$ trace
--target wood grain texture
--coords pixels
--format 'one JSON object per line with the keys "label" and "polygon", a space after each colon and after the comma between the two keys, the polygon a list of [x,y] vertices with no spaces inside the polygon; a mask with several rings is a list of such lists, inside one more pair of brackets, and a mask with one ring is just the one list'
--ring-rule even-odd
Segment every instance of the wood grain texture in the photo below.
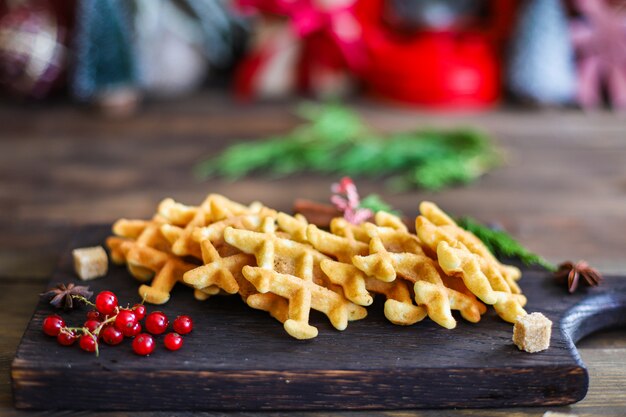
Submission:
{"label": "wood grain texture", "polygon": [[[174,354],[162,350],[148,358],[137,358],[127,346],[110,348],[103,346],[100,357],[60,346],[41,333],[41,321],[53,310],[43,302],[39,304],[11,366],[16,408],[216,410],[346,409],[463,408],[568,404],[581,400],[587,392],[588,375],[572,343],[601,327],[626,325],[626,280],[608,276],[604,286],[570,295],[544,271],[526,269],[521,285],[529,300],[528,311],[541,311],[555,323],[550,350],[535,354],[522,353],[511,343],[512,327],[490,312],[476,326],[460,320],[456,329],[448,331],[427,320],[414,326],[402,327],[392,325],[384,319],[380,303],[369,309],[368,319],[351,323],[346,331],[339,333],[318,315],[312,321],[322,332],[312,341],[296,341],[284,333],[281,325],[263,312],[248,309],[237,297],[215,297],[204,303],[193,300],[190,288],[178,287],[167,305],[157,307],[171,317],[186,313],[195,319],[195,332],[186,338],[184,349]],[[75,281],[70,253],[72,248],[102,244],[111,226],[82,228],[68,249],[50,283]],[[123,268],[112,266],[107,277],[93,282],[93,291],[108,289],[115,292],[121,300],[136,303],[138,285]],[[84,319],[84,312],[76,311],[66,315],[69,323]],[[67,385],[73,386],[71,399],[63,395]]]}
{"label": "wood grain texture", "polygon": [[[260,199],[281,209],[289,209],[297,196],[326,202],[333,177],[303,176],[271,181],[257,177],[233,183],[217,180],[197,183],[189,169],[190,164],[238,139],[254,140],[264,135],[281,132],[296,125],[292,102],[242,106],[219,93],[211,92],[178,101],[148,104],[139,116],[125,120],[106,120],[63,102],[37,106],[0,103],[0,288],[2,295],[0,322],[7,323],[0,333],[0,415],[35,415],[14,410],[10,391],[9,364],[40,292],[45,286],[76,225],[95,222],[111,222],[119,217],[150,217],[158,200],[169,195],[193,205],[211,190],[245,201]],[[626,122],[610,113],[582,114],[576,111],[523,111],[508,109],[485,113],[429,113],[359,102],[354,105],[376,129],[399,131],[419,126],[475,126],[495,137],[506,153],[508,163],[469,187],[455,188],[434,194],[417,190],[399,194],[386,191],[383,180],[358,181],[363,192],[376,192],[409,215],[416,210],[417,202],[429,197],[451,212],[502,224],[527,246],[554,261],[585,259],[606,273],[624,274],[626,268],[624,231],[626,227]],[[585,415],[626,416],[626,355],[626,332],[622,329],[598,333],[579,342],[579,351],[590,372],[590,389],[584,400],[572,406],[484,410],[445,410],[445,416],[541,416],[546,409]],[[396,412],[358,412],[358,416],[440,416],[440,411],[417,410]],[[170,416],[172,412],[128,413],[102,413],[98,416]],[[86,414],[49,411],[37,415],[82,415]],[[278,413],[250,413],[277,417]],[[189,417],[195,413],[175,413]],[[317,417],[324,413],[306,413]],[[204,416],[223,413],[200,413]]]}

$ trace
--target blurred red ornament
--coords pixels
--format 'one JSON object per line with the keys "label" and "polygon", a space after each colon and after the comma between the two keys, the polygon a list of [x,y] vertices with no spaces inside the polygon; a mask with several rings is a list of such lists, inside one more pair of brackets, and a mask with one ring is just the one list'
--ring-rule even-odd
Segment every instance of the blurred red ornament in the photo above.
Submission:
{"label": "blurred red ornament", "polygon": [[384,0],[239,0],[240,7],[247,12],[252,10],[262,15],[263,19],[252,42],[251,50],[239,67],[236,77],[236,91],[240,97],[283,95],[295,92],[304,92],[324,96],[329,92],[336,93],[349,84],[348,79],[360,80],[372,94],[381,98],[434,107],[483,107],[493,105],[500,97],[501,47],[508,38],[518,0],[475,0],[489,6],[488,18],[481,15],[461,19],[465,24],[433,28],[427,27],[413,27],[407,32],[405,25],[389,24],[389,3]]}
{"label": "blurred red ornament", "polygon": [[237,94],[245,99],[255,96],[277,96],[295,92],[308,93],[320,96],[334,95],[347,88],[348,69],[363,67],[365,57],[361,49],[360,34],[360,26],[353,13],[354,0],[239,0],[239,7],[246,13],[255,13],[261,16],[249,53],[238,68],[235,81]]}
{"label": "blurred red ornament", "polygon": [[[492,105],[498,101],[500,94],[501,67],[497,41],[506,36],[501,20],[496,19],[492,25],[480,29],[472,27],[461,29],[415,31],[409,34],[401,33],[385,24],[381,17],[384,10],[384,0],[362,0],[357,4],[356,15],[362,26],[362,37],[367,53],[367,67],[362,71],[358,71],[359,76],[371,93],[383,98],[432,107],[483,107]],[[513,17],[510,13],[500,13],[500,19]],[[504,7],[502,2],[498,7]],[[507,6],[513,5],[508,1]]]}
{"label": "blurred red ornament", "polygon": [[23,97],[42,98],[49,94],[57,85],[66,65],[67,50],[63,43],[66,35],[66,30],[58,21],[50,4],[45,2],[35,2],[21,5],[12,9],[4,10],[5,14],[0,19],[0,84],[12,92]]}

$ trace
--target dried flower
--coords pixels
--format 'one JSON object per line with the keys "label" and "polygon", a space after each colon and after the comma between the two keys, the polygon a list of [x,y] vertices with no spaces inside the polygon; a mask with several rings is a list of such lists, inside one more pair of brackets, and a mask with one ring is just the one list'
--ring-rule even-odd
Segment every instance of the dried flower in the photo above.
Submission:
{"label": "dried flower", "polygon": [[44,293],[40,294],[40,296],[48,299],[51,305],[57,308],[62,308],[69,310],[77,306],[76,300],[84,299],[88,299],[93,295],[93,291],[89,291],[89,287],[85,286],[78,286],[72,283],[65,284],[61,283],[56,286],[57,287],[51,289]]}
{"label": "dried flower", "polygon": [[352,224],[360,224],[372,217],[373,213],[370,209],[360,207],[360,198],[355,185],[350,177],[343,177],[339,183],[332,184],[331,189],[334,194],[331,198],[331,202],[342,212],[345,219]]}
{"label": "dried flower", "polygon": [[584,261],[580,261],[574,264],[573,262],[568,261],[559,265],[558,269],[554,274],[555,279],[559,284],[567,283],[568,291],[571,293],[575,292],[579,285],[580,277],[583,277],[583,284],[590,286],[596,286],[600,284],[603,279],[600,273],[594,268],[590,267],[588,263]]}

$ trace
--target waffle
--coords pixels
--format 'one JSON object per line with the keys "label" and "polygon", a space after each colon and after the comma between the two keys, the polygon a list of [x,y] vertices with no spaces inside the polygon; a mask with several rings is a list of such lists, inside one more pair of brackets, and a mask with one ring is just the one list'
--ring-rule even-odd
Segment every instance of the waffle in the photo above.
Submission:
{"label": "waffle", "polygon": [[487,304],[492,305],[500,317],[506,321],[514,323],[518,316],[527,315],[523,307],[527,301],[515,281],[519,278],[519,270],[513,267],[501,265],[495,258],[474,235],[462,229],[450,218],[432,203],[425,202],[420,205],[420,210],[423,214],[416,218],[416,230],[420,239],[435,255],[438,263],[442,270],[448,275],[460,277],[470,291]]}
{"label": "waffle", "polygon": [[[197,267],[197,265],[185,262],[172,254],[142,244],[137,241],[116,237],[108,237],[107,245],[112,253],[116,253],[115,257],[123,257],[128,263],[129,269],[134,276],[140,270],[143,278],[148,277],[152,280],[150,284],[142,284],[139,288],[139,295],[147,302],[154,304],[163,304],[169,301],[171,291],[177,282],[183,282],[183,274],[188,271]],[[214,286],[200,288],[195,290],[193,295],[199,300],[205,300],[210,296],[219,293],[219,288]]]}
{"label": "waffle", "polygon": [[[148,302],[155,304],[163,304],[168,301],[172,290],[177,282],[182,282],[182,275],[187,271],[196,267],[196,265],[183,261],[172,254],[171,245],[167,238],[162,234],[161,230],[168,220],[164,216],[157,214],[150,220],[135,220],[121,219],[114,223],[112,230],[116,236],[108,238],[106,244],[110,251],[112,261],[117,264],[126,264],[129,271],[133,277],[145,284],[139,287],[139,295]],[[205,300],[210,296],[219,293],[219,287],[197,288],[194,293],[196,299]],[[167,199],[160,203],[160,207],[166,206],[179,209],[171,199]],[[151,285],[146,284],[152,279]],[[181,212],[181,217],[185,213]]]}
{"label": "waffle", "polygon": [[385,295],[384,313],[386,318],[394,324],[403,325],[410,325],[422,320],[426,315],[426,310],[421,306],[415,306],[412,301],[408,283],[400,278],[391,283],[383,282],[365,274],[353,265],[330,260],[324,260],[320,263],[322,269],[333,283],[339,285],[343,288],[346,298],[358,305],[367,306],[371,304],[373,299],[370,293]]}
{"label": "waffle", "polygon": [[287,319],[287,302],[279,297],[272,294],[260,294],[249,281],[245,279],[242,273],[243,266],[254,265],[255,261],[253,256],[243,253],[237,253],[223,258],[210,240],[206,239],[202,243],[202,249],[203,265],[186,272],[183,277],[185,283],[195,288],[204,288],[216,286],[231,294],[238,293],[244,301],[251,307],[269,312],[271,316],[283,322]]}
{"label": "waffle", "polygon": [[252,283],[260,293],[271,293],[287,299],[289,303],[288,318],[284,323],[284,327],[288,334],[297,339],[309,339],[317,336],[318,329],[308,323],[310,310],[315,309],[327,315],[332,325],[339,330],[345,330],[348,321],[366,317],[366,310],[345,298],[340,288],[334,291],[320,268],[320,262],[327,257],[308,245],[279,237],[275,233],[274,219],[267,217],[264,221],[263,232],[255,232],[228,228],[223,232],[226,242],[246,253],[255,255],[258,267],[245,266],[242,271],[245,278]]}
{"label": "waffle", "polygon": [[[393,282],[398,275],[414,284],[415,300],[418,305],[425,307],[429,317],[443,327],[451,329],[456,327],[456,321],[452,315],[452,310],[459,310],[464,318],[471,322],[478,322],[486,309],[474,296],[459,292],[446,286],[443,280],[441,271],[433,260],[423,253],[420,247],[417,253],[405,252],[389,252],[383,243],[375,228],[371,228],[370,256],[355,256],[352,261],[356,267],[365,273],[385,282]],[[398,247],[396,242],[391,246]]]}
{"label": "waffle", "polygon": [[198,259],[202,258],[201,248],[198,240],[193,238],[197,228],[201,228],[213,223],[235,216],[250,214],[269,214],[274,211],[266,208],[259,203],[253,203],[249,207],[232,201],[223,196],[216,194],[210,194],[198,207],[187,206],[167,200],[166,204],[162,203],[159,207],[159,215],[166,219],[168,224],[180,227],[180,231],[170,226],[165,226],[165,233],[170,240],[172,253],[178,256],[192,256]]}
{"label": "waffle", "polygon": [[526,300],[516,282],[520,277],[519,269],[500,263],[477,237],[461,228],[433,203],[425,202],[420,205],[421,215],[416,218],[416,234],[410,232],[401,218],[379,210],[373,221],[355,225],[340,217],[330,221],[330,231],[322,230],[300,215],[290,216],[256,203],[247,206],[212,193],[198,206],[188,206],[167,198],[159,204],[156,215],[150,220],[119,220],[113,225],[114,236],[107,239],[112,261],[127,265],[130,272],[141,283],[139,293],[148,302],[160,304],[168,301],[173,288],[179,281],[194,288],[195,297],[202,300],[217,294],[238,294],[249,307],[265,311],[282,323],[286,333],[297,339],[310,339],[318,336],[318,329],[309,322],[311,310],[322,311],[337,330],[345,330],[350,321],[362,319],[376,296],[384,296],[384,315],[390,322],[399,325],[412,325],[428,317],[441,326],[450,329],[457,325],[453,312],[458,311],[465,320],[476,324],[491,304],[502,319],[512,322],[527,314],[523,308]]}

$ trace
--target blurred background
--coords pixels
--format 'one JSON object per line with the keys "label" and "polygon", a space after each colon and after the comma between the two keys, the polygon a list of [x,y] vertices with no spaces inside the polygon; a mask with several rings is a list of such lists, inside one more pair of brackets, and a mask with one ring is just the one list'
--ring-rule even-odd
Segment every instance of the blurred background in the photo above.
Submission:
{"label": "blurred background", "polygon": [[[577,255],[595,261],[606,270],[620,270],[624,245],[617,231],[626,229],[626,160],[624,111],[626,107],[626,0],[0,0],[0,208],[4,265],[8,275],[19,273],[32,254],[53,246],[59,248],[77,223],[112,222],[119,217],[144,218],[151,216],[158,201],[167,196],[194,205],[212,191],[246,203],[257,199],[289,212],[298,197],[328,203],[330,184],[347,175],[353,177],[364,197],[376,193],[394,208],[412,216],[420,199],[434,199],[451,212],[499,225],[554,262]],[[53,263],[55,251],[46,256]]]}
{"label": "blurred background", "polygon": [[0,5],[0,84],[5,100],[16,103],[49,101],[62,97],[112,115],[127,115],[140,111],[144,102],[174,99],[197,92],[226,91],[241,102],[300,96],[336,100],[362,96],[388,104],[447,110],[492,108],[513,103],[525,106],[568,106],[585,109],[611,108],[617,111],[626,109],[626,13],[624,0],[144,0],[1,0]]}

